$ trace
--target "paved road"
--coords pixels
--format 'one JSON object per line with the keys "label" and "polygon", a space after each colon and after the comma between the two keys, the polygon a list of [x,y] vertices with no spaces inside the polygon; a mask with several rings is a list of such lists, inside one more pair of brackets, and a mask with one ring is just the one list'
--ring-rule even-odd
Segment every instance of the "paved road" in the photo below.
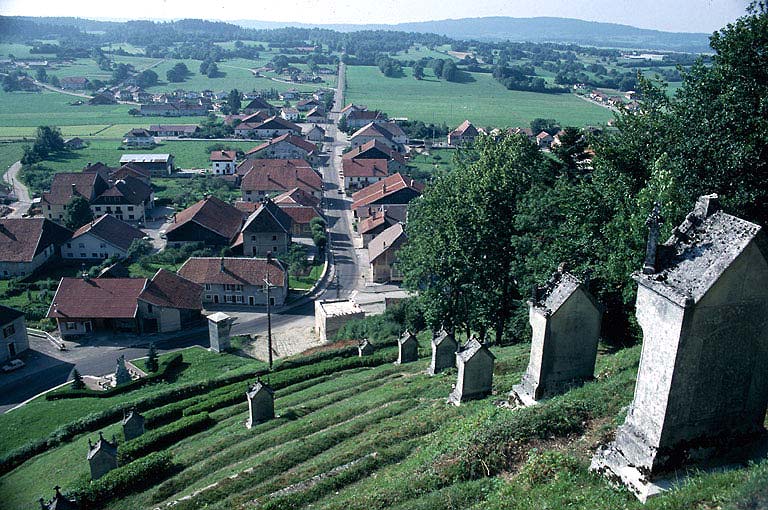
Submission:
{"label": "paved road", "polygon": [[11,218],[21,218],[23,213],[26,213],[31,205],[31,198],[27,187],[19,180],[19,173],[21,169],[21,162],[17,161],[9,167],[8,171],[3,176],[3,180],[12,186],[14,194],[17,198],[16,202],[9,204],[13,211],[7,216]]}

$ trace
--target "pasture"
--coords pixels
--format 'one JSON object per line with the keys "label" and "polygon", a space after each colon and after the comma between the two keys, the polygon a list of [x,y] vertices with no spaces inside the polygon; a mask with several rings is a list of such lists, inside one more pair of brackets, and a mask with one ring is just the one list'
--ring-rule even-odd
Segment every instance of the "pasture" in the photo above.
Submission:
{"label": "pasture", "polygon": [[426,77],[421,82],[412,78],[412,68],[404,68],[404,76],[399,78],[388,78],[383,76],[378,68],[370,66],[348,66],[346,101],[386,111],[391,117],[406,117],[410,119],[439,124],[444,122],[450,126],[458,126],[465,118],[480,126],[508,127],[527,126],[533,118],[554,118],[563,125],[583,126],[604,124],[613,117],[610,111],[582,100],[571,94],[547,94],[507,90],[489,74],[479,73],[465,73],[466,79],[462,84],[436,80],[429,69],[425,71]]}

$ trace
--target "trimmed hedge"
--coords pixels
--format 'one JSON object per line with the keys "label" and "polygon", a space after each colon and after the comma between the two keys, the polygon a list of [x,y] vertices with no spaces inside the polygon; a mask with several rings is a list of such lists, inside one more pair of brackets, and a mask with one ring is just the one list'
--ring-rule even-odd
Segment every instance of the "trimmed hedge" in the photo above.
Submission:
{"label": "trimmed hedge", "polygon": [[[390,348],[376,353],[372,356],[336,359],[332,359],[299,368],[271,373],[269,383],[272,388],[277,390],[306,380],[333,374],[339,371],[354,368],[377,366],[392,360],[394,353]],[[184,417],[203,412],[209,412],[245,401],[245,393],[247,387],[233,389],[225,393],[204,400],[199,403],[186,408],[183,412]]]}
{"label": "trimmed hedge", "polygon": [[192,416],[182,418],[170,424],[148,432],[136,438],[121,444],[118,448],[118,460],[120,464],[125,464],[134,460],[171,445],[187,437],[204,430],[214,423],[206,412]]}
{"label": "trimmed hedge", "polygon": [[141,491],[152,486],[172,472],[175,468],[171,455],[166,452],[155,452],[141,459],[119,467],[111,471],[98,480],[78,488],[73,491],[80,506],[81,510],[95,510],[102,507],[111,500],[123,497],[129,494]]}
{"label": "trimmed hedge", "polygon": [[181,353],[174,353],[161,363],[157,372],[151,373],[144,377],[119,386],[102,391],[87,389],[76,390],[71,388],[63,389],[48,393],[45,398],[50,401],[52,400],[91,397],[102,398],[107,398],[134,390],[149,383],[161,380],[165,377],[167,371],[178,366],[182,363],[183,358]]}

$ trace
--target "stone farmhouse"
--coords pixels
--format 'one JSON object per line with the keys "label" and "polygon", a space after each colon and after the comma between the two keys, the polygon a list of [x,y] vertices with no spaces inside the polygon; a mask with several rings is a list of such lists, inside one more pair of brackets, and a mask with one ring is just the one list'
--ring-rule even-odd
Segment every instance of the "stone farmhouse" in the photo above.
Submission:
{"label": "stone farmhouse", "polygon": [[270,304],[274,306],[283,306],[288,292],[288,275],[281,263],[276,259],[271,260],[252,258],[240,258],[192,257],[185,262],[179,270],[179,275],[204,287],[203,302],[216,304],[220,303],[239,304],[251,306],[266,306],[267,296],[265,280],[269,281],[272,286],[270,292]]}
{"label": "stone farmhouse", "polygon": [[402,281],[403,276],[397,266],[397,254],[399,250],[407,241],[407,237],[402,223],[397,223],[388,228],[369,242],[368,247],[368,252],[372,282],[379,282]]}
{"label": "stone farmhouse", "polygon": [[230,151],[212,151],[209,158],[211,162],[211,170],[214,175],[234,175],[236,172],[236,164],[237,156],[236,151],[228,150]]}
{"label": "stone farmhouse", "polygon": [[17,357],[19,353],[23,352],[29,348],[29,341],[27,333],[24,313],[18,310],[0,304],[0,363],[4,363],[10,359]]}
{"label": "stone farmhouse", "polygon": [[44,264],[60,255],[60,248],[72,235],[71,231],[47,219],[39,218],[2,218],[0,222],[0,279],[4,279],[28,276]]}
{"label": "stone farmhouse", "polygon": [[322,198],[322,178],[304,159],[249,159],[238,165],[237,172],[242,176],[241,181],[242,200],[248,202],[260,201],[263,197],[277,195],[297,188],[318,199]]}
{"label": "stone farmhouse", "polygon": [[352,196],[352,209],[356,217],[362,219],[366,218],[382,205],[386,207],[391,216],[396,218],[400,221],[405,221],[409,202],[419,196],[423,190],[423,185],[398,173],[387,177],[356,192]]}
{"label": "stone farmhouse", "polygon": [[260,158],[269,159],[304,159],[311,163],[315,162],[319,154],[318,147],[314,144],[305,140],[298,136],[290,134],[286,134],[273,139],[246,152],[245,157],[247,160]]}
{"label": "stone farmhouse", "polygon": [[125,222],[120,220],[109,214],[105,214],[79,228],[61,248],[62,259],[76,259],[93,260],[104,259],[114,256],[122,258],[126,257],[129,248],[134,240],[139,240],[146,237],[145,233]]}
{"label": "stone farmhouse", "polygon": [[344,180],[344,186],[346,190],[353,190],[363,188],[369,185],[380,181],[389,175],[388,170],[387,160],[383,159],[342,159],[342,172]]}
{"label": "stone farmhouse", "polygon": [[[249,216],[243,227],[241,236],[243,255],[251,257],[265,257],[270,253],[274,256],[280,256],[288,253],[292,239],[292,218],[270,199],[265,197],[258,209]],[[240,243],[236,242],[235,246]]]}
{"label": "stone farmhouse", "polygon": [[469,120],[465,120],[460,126],[448,134],[447,141],[450,146],[459,146],[473,142],[479,133],[477,129]]}
{"label": "stone farmhouse", "polygon": [[405,171],[407,168],[407,163],[403,155],[391,149],[387,146],[377,140],[372,140],[341,155],[343,160],[351,159],[355,160],[370,159],[383,159],[387,161],[388,173],[392,174]]}
{"label": "stone farmhouse", "polygon": [[243,213],[233,206],[213,196],[209,196],[175,215],[173,223],[166,231],[165,235],[170,246],[179,246],[185,243],[202,242],[210,246],[222,247],[231,245],[240,232],[244,218]]}

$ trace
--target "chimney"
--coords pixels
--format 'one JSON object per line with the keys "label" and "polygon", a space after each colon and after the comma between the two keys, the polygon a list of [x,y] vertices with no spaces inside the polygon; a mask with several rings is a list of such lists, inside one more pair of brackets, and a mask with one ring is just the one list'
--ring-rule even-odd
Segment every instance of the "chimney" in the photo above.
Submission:
{"label": "chimney", "polygon": [[220,272],[225,272],[225,268],[224,257],[221,257],[220,260]]}
{"label": "chimney", "polygon": [[173,223],[176,223],[177,219],[177,216],[175,212],[174,211],[173,218]]}
{"label": "chimney", "polygon": [[73,196],[77,194],[77,188],[75,183],[71,183],[71,191]]}

